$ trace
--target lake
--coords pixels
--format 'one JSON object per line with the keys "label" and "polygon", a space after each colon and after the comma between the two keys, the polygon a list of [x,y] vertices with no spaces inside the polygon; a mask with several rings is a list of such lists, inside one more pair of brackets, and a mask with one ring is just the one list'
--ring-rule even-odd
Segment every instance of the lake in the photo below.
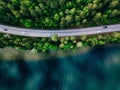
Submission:
{"label": "lake", "polygon": [[63,52],[61,51],[57,53],[53,52],[52,53],[52,54],[48,53],[40,55],[32,54],[28,52],[14,51],[9,51],[12,49],[6,49],[0,50],[0,90],[120,90],[120,45],[111,45],[107,46],[102,46],[93,48],[87,47],[83,49],[77,50],[76,52],[72,52],[72,54],[69,52]]}

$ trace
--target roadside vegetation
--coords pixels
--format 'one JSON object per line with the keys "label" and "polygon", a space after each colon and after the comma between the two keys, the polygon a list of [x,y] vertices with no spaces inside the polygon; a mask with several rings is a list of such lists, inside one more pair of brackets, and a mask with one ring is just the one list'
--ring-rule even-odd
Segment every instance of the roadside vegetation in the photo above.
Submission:
{"label": "roadside vegetation", "polygon": [[87,46],[96,46],[105,45],[111,43],[120,43],[120,32],[115,32],[113,33],[104,34],[98,35],[85,36],[73,37],[74,36],[68,37],[59,37],[56,35],[54,35],[50,38],[40,38],[26,37],[16,36],[12,35],[0,34],[0,48],[9,47],[14,47],[12,48],[27,50],[31,50],[35,52],[47,52],[55,50],[55,51],[58,50],[73,50],[73,51],[79,48],[81,48]]}
{"label": "roadside vegetation", "polygon": [[15,26],[19,26],[29,28],[49,29],[57,29],[70,28],[74,28],[90,26],[102,25],[107,24],[120,23],[120,0],[0,0],[0,23],[5,24],[10,24]]}

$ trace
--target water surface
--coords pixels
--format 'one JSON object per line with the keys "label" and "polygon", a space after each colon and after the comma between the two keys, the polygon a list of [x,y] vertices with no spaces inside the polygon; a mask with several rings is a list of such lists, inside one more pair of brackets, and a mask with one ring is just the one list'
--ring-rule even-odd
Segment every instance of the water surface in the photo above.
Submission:
{"label": "water surface", "polygon": [[[89,50],[87,49],[85,52],[81,53],[80,51],[73,55],[66,55],[59,57],[54,57],[52,54],[51,58],[45,58],[47,59],[40,58],[36,58],[40,60],[23,60],[26,59],[22,57],[25,57],[24,53],[18,52],[17,54],[7,55],[11,57],[15,57],[13,59],[18,58],[15,60],[9,60],[9,58],[5,60],[1,60],[5,58],[3,58],[3,53],[1,54],[0,69],[0,90],[120,90],[120,45],[116,45],[118,46],[96,47]],[[16,57],[13,56],[15,55]]]}

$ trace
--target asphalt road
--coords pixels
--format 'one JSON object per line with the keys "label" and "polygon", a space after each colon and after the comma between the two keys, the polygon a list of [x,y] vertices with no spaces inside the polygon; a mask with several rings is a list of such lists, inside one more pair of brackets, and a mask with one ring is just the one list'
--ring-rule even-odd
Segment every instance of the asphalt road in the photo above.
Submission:
{"label": "asphalt road", "polygon": [[55,34],[56,34],[60,37],[69,36],[74,36],[89,35],[94,34],[107,33],[111,32],[120,31],[120,24],[116,24],[114,25],[110,25],[102,26],[94,27],[86,28],[76,29],[62,30],[46,30],[28,29],[13,27],[10,26],[0,25],[0,32],[3,33],[9,34],[22,36],[37,37],[50,37]]}

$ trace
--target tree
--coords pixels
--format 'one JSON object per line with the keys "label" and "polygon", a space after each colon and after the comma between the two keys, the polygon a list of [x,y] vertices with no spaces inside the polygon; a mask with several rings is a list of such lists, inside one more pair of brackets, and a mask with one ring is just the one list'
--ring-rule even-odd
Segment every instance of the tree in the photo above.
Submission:
{"label": "tree", "polygon": [[14,10],[14,6],[12,4],[8,3],[7,6],[9,9],[10,10]]}
{"label": "tree", "polygon": [[21,15],[26,16],[28,15],[28,11],[27,7],[21,6],[20,7],[20,11],[19,11]]}
{"label": "tree", "polygon": [[115,9],[111,12],[110,17],[114,17],[119,15],[120,13],[117,9]]}
{"label": "tree", "polygon": [[72,16],[73,15],[76,13],[76,8],[72,8],[69,12]]}
{"label": "tree", "polygon": [[68,9],[72,7],[74,4],[73,3],[69,1],[70,2],[66,2],[66,8],[68,8]]}
{"label": "tree", "polygon": [[45,7],[43,3],[39,3],[39,6],[42,11],[43,9],[44,11]]}
{"label": "tree", "polygon": [[98,8],[97,4],[93,4],[92,8],[93,10]]}
{"label": "tree", "polygon": [[72,41],[76,39],[75,36],[70,36],[70,40]]}
{"label": "tree", "polygon": [[94,17],[94,21],[96,21],[100,20],[102,16],[101,13],[102,12],[100,12],[96,13],[96,15]]}
{"label": "tree", "polygon": [[65,19],[67,23],[67,25],[72,22],[72,16],[70,15],[66,15]]}
{"label": "tree", "polygon": [[98,40],[98,45],[105,45],[106,43],[105,42],[100,40],[99,42]]}
{"label": "tree", "polygon": [[79,48],[83,47],[83,43],[81,42],[77,42],[76,46]]}
{"label": "tree", "polygon": [[60,6],[61,4],[61,6],[65,4],[66,0],[58,0],[59,4]]}
{"label": "tree", "polygon": [[62,17],[59,25],[60,25],[61,28],[64,28],[66,25],[66,21],[64,17]]}
{"label": "tree", "polygon": [[58,38],[58,36],[59,35],[56,34],[52,35],[51,40],[55,42],[57,42]]}
{"label": "tree", "polygon": [[103,7],[103,3],[99,3],[97,6],[97,9],[101,9]]}
{"label": "tree", "polygon": [[58,7],[58,2],[55,0],[51,1],[50,2],[50,8],[54,9]]}
{"label": "tree", "polygon": [[85,24],[83,25],[87,24],[88,20],[87,22],[87,19],[83,19],[82,24]]}
{"label": "tree", "polygon": [[62,18],[64,15],[64,14],[61,10],[61,12],[59,12],[59,14]]}
{"label": "tree", "polygon": [[29,28],[33,26],[33,23],[31,19],[21,19],[20,21],[25,27]]}
{"label": "tree", "polygon": [[93,5],[94,4],[90,3],[85,7],[90,10],[91,10],[93,6]]}
{"label": "tree", "polygon": [[13,15],[17,18],[20,18],[21,16],[22,15],[18,12],[20,11],[16,11],[12,10]]}
{"label": "tree", "polygon": [[60,42],[63,43],[65,42],[65,38],[60,38]]}
{"label": "tree", "polygon": [[100,1],[101,0],[93,0],[93,3],[98,4]]}
{"label": "tree", "polygon": [[81,0],[76,0],[76,3],[79,4],[80,4]]}
{"label": "tree", "polygon": [[36,13],[34,9],[34,7],[29,7],[28,9],[30,12],[31,16],[36,17]]}
{"label": "tree", "polygon": [[120,3],[119,0],[112,0],[112,1],[109,6],[110,8],[114,8],[115,7]]}
{"label": "tree", "polygon": [[20,4],[21,2],[21,5],[28,7],[32,5],[34,3],[30,0],[21,0]]}
{"label": "tree", "polygon": [[35,10],[37,13],[41,13],[41,10],[39,6],[35,6]]}
{"label": "tree", "polygon": [[61,18],[60,17],[57,13],[55,14],[54,15],[54,20],[57,21]]}
{"label": "tree", "polygon": [[44,17],[46,18],[43,18],[42,23],[43,23],[45,27],[52,27],[54,24],[53,20],[48,17]]}
{"label": "tree", "polygon": [[75,22],[79,22],[80,20],[80,16],[76,15],[75,18]]}
{"label": "tree", "polygon": [[82,10],[79,14],[81,18],[85,18],[85,12],[83,11]]}
{"label": "tree", "polygon": [[64,48],[64,44],[62,42],[59,46],[60,48]]}
{"label": "tree", "polygon": [[12,2],[12,5],[15,5],[16,8],[18,5],[18,8],[20,3],[19,0],[9,0]]}
{"label": "tree", "polygon": [[83,41],[85,41],[87,38],[86,34],[85,36],[84,34],[80,39]]}

